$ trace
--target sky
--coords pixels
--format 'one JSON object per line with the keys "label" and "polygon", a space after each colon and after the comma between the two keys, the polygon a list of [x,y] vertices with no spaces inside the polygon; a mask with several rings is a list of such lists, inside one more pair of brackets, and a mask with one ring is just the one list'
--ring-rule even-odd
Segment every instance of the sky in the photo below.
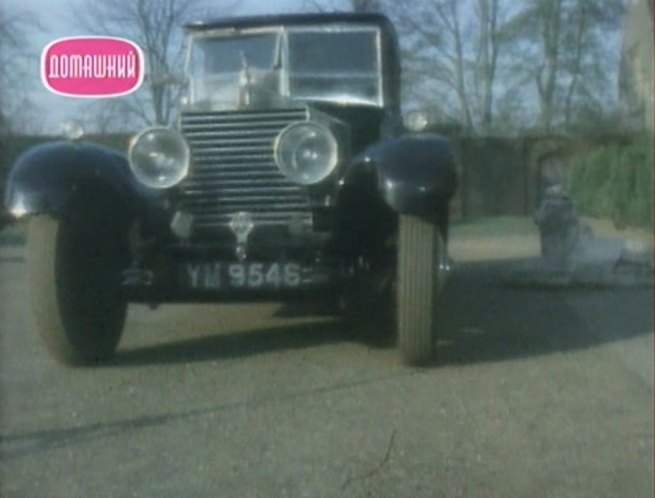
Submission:
{"label": "sky", "polygon": [[[83,1],[91,2],[94,0],[0,0],[0,8],[12,14],[26,13],[30,17],[34,14],[39,23],[29,35],[30,50],[35,57],[30,62],[30,72],[34,75],[35,81],[30,90],[30,97],[40,111],[40,121],[39,125],[46,134],[55,134],[59,133],[62,122],[74,120],[84,113],[86,102],[81,102],[77,99],[55,95],[46,89],[40,82],[39,69],[39,56],[44,47],[54,39],[70,36],[79,36],[89,34],[75,29],[72,20],[74,13],[73,7]],[[303,0],[240,0],[235,3],[235,8],[230,15],[250,15],[289,12],[303,10]],[[215,14],[208,9],[216,17],[220,17],[223,13],[217,10]]]}

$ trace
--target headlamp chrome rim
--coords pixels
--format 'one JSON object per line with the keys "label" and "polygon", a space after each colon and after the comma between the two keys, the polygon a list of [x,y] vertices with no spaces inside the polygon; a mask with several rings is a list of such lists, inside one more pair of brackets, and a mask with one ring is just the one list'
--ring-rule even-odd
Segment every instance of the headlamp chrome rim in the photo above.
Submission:
{"label": "headlamp chrome rim", "polygon": [[[339,148],[337,140],[331,130],[327,127],[321,124],[310,121],[303,121],[290,124],[281,131],[276,138],[274,145],[274,153],[276,165],[285,176],[295,182],[302,185],[310,185],[318,183],[322,181],[330,175],[337,167],[339,160]],[[311,177],[303,176],[303,172],[297,171],[287,163],[287,159],[283,155],[284,140],[289,140],[293,133],[302,129],[311,129],[314,134],[320,134],[320,138],[325,140],[329,151],[325,163],[317,174]],[[296,148],[302,143],[297,143]],[[315,135],[310,138],[317,138]]]}
{"label": "headlamp chrome rim", "polygon": [[[128,150],[128,160],[130,169],[137,180],[148,187],[155,189],[164,189],[172,187],[181,182],[188,174],[190,166],[190,160],[191,156],[189,147],[184,137],[178,132],[171,128],[163,126],[155,126],[144,129],[131,139]],[[162,134],[175,141],[176,153],[180,153],[178,158],[168,158],[176,163],[176,170],[169,172],[168,176],[164,177],[163,174],[157,179],[143,171],[143,165],[139,166],[136,156],[137,149],[144,137],[155,134],[159,134],[161,139]],[[160,150],[158,154],[164,154]]]}

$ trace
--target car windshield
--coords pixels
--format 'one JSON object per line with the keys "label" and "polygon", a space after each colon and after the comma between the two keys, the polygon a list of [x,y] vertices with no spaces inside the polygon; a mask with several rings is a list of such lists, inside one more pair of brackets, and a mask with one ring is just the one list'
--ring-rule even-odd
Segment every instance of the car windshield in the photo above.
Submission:
{"label": "car windshield", "polygon": [[192,104],[223,108],[235,107],[246,98],[242,93],[246,86],[257,84],[262,88],[267,78],[271,94],[279,94],[279,88],[276,84],[276,56],[278,52],[279,36],[275,33],[262,34],[232,38],[199,38],[194,41],[190,55],[188,73],[190,80],[189,96]]}
{"label": "car windshield", "polygon": [[192,40],[188,63],[189,87],[187,103],[195,107],[218,109],[273,106],[290,100],[331,102],[344,105],[382,106],[381,72],[378,29],[371,27],[334,27],[330,28],[298,28],[242,33],[236,36],[196,36]]}
{"label": "car windshield", "polygon": [[290,91],[293,97],[322,100],[332,100],[344,103],[379,105],[381,94],[379,73],[380,69],[377,34],[376,29],[364,29],[356,31],[333,30],[327,31],[291,31],[288,36]]}

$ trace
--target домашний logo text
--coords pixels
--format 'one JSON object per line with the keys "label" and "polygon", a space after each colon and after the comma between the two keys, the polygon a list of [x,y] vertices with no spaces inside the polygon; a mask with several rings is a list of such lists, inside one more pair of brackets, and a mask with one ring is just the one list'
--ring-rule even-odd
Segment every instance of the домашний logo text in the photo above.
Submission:
{"label": "\u0434\u043e\u043c\u0430\u0448\u043d\u0438\u0439 logo text", "polygon": [[140,48],[134,43],[126,39],[110,37],[75,37],[56,40],[45,47],[41,59],[41,75],[44,85],[51,91],[60,95],[84,98],[102,98],[126,95],[137,90],[143,82],[144,74],[144,56]]}

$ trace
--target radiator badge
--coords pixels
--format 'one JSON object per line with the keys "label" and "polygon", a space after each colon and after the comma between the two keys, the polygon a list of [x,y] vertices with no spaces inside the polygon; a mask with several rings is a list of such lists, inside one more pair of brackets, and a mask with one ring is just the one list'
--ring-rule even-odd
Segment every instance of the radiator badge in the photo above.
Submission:
{"label": "radiator badge", "polygon": [[254,223],[250,214],[246,212],[239,212],[232,215],[229,225],[230,229],[236,234],[236,242],[235,255],[239,261],[244,261],[247,257],[247,247],[248,237],[254,227]]}

